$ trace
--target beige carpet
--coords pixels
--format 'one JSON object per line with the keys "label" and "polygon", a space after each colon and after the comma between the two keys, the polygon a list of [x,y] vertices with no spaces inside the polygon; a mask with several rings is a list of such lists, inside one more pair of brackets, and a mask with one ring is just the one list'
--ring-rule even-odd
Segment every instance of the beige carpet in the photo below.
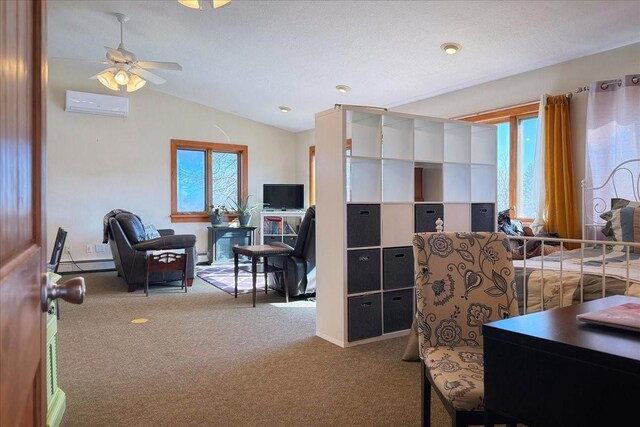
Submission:
{"label": "beige carpet", "polygon": [[[258,294],[257,308],[252,308],[250,294],[237,299],[198,279],[186,295],[177,288],[152,287],[148,298],[141,291],[126,293],[126,284],[112,272],[85,274],[87,289],[85,303],[79,307],[62,302],[59,329],[60,385],[67,395],[67,407],[62,426],[418,426],[420,421],[420,364],[400,361],[406,342],[406,337],[342,349],[315,336],[315,309],[312,303],[300,300],[286,305],[276,292]],[[433,427],[450,425],[449,417],[438,402],[434,402]],[[135,318],[149,318],[147,323],[131,324]]]}

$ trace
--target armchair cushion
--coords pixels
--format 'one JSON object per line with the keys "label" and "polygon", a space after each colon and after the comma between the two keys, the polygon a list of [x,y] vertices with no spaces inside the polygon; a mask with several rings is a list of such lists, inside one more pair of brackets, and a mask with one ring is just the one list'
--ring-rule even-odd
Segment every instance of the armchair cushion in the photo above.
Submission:
{"label": "armchair cushion", "polygon": [[120,213],[115,216],[115,219],[119,222],[121,227],[129,242],[133,245],[146,240],[145,228],[142,222],[138,216],[132,213]]}
{"label": "armchair cushion", "polygon": [[140,251],[155,250],[178,249],[190,248],[194,246],[196,239],[195,235],[169,235],[145,241],[132,245],[133,249]]}

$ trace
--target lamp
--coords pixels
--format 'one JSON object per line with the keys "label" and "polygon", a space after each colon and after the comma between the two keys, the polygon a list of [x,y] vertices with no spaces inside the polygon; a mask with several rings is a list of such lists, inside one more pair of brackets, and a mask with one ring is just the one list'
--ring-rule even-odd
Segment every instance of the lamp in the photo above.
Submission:
{"label": "lamp", "polygon": [[118,84],[115,79],[113,73],[110,71],[104,71],[104,72],[97,75],[96,77],[99,81],[101,83],[108,88],[115,91],[119,90],[119,88]]}
{"label": "lamp", "polygon": [[[189,8],[202,10],[202,8],[199,0],[176,0],[181,4]],[[230,0],[212,0],[212,5],[214,9],[216,9],[224,6],[230,3],[232,1]]]}
{"label": "lamp", "polygon": [[136,91],[141,88],[146,84],[145,80],[136,75],[132,75],[128,80],[126,87],[127,92],[132,92]]}
{"label": "lamp", "polygon": [[126,71],[121,69],[115,74],[114,78],[117,84],[121,85],[125,85],[127,84],[129,80],[129,76]]}
{"label": "lamp", "polygon": [[146,82],[147,81],[135,74],[131,73],[124,69],[118,69],[114,75],[113,69],[109,69],[95,76],[98,80],[98,81],[111,90],[117,91],[126,88],[126,92],[133,92],[138,90],[145,86]]}

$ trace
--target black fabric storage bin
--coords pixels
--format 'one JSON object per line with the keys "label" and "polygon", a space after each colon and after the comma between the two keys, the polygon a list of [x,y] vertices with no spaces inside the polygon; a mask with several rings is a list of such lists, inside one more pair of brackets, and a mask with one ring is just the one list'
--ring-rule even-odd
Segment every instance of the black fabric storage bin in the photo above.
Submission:
{"label": "black fabric storage bin", "polygon": [[380,212],[380,205],[376,204],[351,204],[347,206],[347,248],[357,247],[376,246],[380,246],[380,231],[381,227]]}
{"label": "black fabric storage bin", "polygon": [[369,295],[350,297],[348,299],[348,342],[379,336],[382,334],[381,295],[379,293]]}
{"label": "black fabric storage bin", "polygon": [[388,333],[403,330],[410,329],[412,324],[414,313],[414,309],[413,296],[415,291],[411,289],[397,291],[385,292],[383,296],[384,328],[384,333]]}
{"label": "black fabric storage bin", "polygon": [[436,220],[439,218],[444,221],[444,209],[443,204],[415,204],[415,232],[436,232]]}
{"label": "black fabric storage bin", "polygon": [[380,249],[367,249],[363,250],[351,250],[347,252],[347,285],[349,294],[372,291],[380,290]]}
{"label": "black fabric storage bin", "polygon": [[484,231],[491,232],[495,231],[497,219],[495,212],[495,205],[492,203],[473,203],[471,207],[471,231],[478,232]]}
{"label": "black fabric storage bin", "polygon": [[399,247],[395,248],[383,248],[383,289],[387,290],[392,289],[405,288],[414,286],[414,277],[413,252],[412,247]]}

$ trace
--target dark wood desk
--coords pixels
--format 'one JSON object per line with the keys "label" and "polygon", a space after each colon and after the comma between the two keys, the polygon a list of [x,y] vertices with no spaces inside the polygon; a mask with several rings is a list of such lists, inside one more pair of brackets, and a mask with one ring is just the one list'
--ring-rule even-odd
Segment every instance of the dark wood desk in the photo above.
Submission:
{"label": "dark wood desk", "polygon": [[511,418],[530,426],[590,426],[594,427],[640,425],[640,419],[636,405],[640,404],[640,332],[621,330],[610,327],[591,325],[575,320],[578,314],[630,302],[640,302],[640,298],[614,296],[581,304],[493,322],[483,326],[484,342],[485,399],[486,421],[488,425],[496,414]]}

